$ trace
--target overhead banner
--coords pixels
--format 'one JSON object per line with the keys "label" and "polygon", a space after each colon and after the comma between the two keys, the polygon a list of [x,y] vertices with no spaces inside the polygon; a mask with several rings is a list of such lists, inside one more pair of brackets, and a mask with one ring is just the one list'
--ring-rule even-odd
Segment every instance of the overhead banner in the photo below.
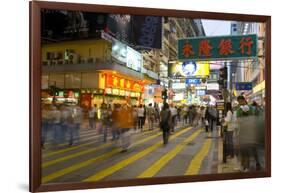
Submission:
{"label": "overhead banner", "polygon": [[154,48],[161,49],[162,45],[162,17],[158,16],[141,16],[136,15],[132,16],[132,23],[131,42],[132,44],[145,48]]}
{"label": "overhead banner", "polygon": [[151,49],[153,48],[157,49],[161,49],[162,45],[162,17],[156,16],[140,16],[136,15],[116,14],[109,14],[107,22],[107,26],[105,32],[109,34],[117,39],[130,45]]}
{"label": "overhead banner", "polygon": [[194,77],[205,77],[209,75],[210,71],[210,65],[208,61],[202,61],[198,62],[190,61],[187,61],[183,62],[179,62],[173,63],[168,65],[168,76],[171,77],[183,78]]}
{"label": "overhead banner", "polygon": [[109,14],[108,16],[106,29],[105,32],[110,34],[112,36],[120,41],[127,43],[131,42],[130,41],[130,37],[129,35],[131,31],[131,17],[130,15],[122,14]]}
{"label": "overhead banner", "polygon": [[250,35],[242,35],[228,36],[224,36],[204,37],[194,38],[178,39],[178,60],[206,60],[229,59],[241,59],[257,57],[257,34],[252,34]]}

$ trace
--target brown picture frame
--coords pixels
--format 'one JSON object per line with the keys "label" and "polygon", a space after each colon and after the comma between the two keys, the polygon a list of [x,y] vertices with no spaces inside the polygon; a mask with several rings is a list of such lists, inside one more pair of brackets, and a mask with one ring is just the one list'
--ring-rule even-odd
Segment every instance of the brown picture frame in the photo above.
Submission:
{"label": "brown picture frame", "polygon": [[[30,166],[30,182],[29,189],[31,192],[46,191],[72,190],[81,189],[115,187],[158,184],[177,183],[203,181],[224,180],[235,179],[252,178],[271,177],[271,17],[263,15],[255,15],[208,12],[177,10],[133,7],[111,6],[88,4],[63,3],[59,2],[29,1],[30,13],[30,68],[30,128]],[[119,180],[107,182],[88,182],[52,184],[41,184],[41,150],[40,146],[41,126],[41,101],[40,97],[41,81],[41,54],[40,25],[40,10],[43,9],[56,9],[73,10],[111,13],[136,14],[161,16],[182,17],[209,19],[232,20],[254,22],[262,22],[266,23],[265,56],[265,61],[266,65],[265,72],[265,86],[266,96],[265,100],[266,104],[265,113],[266,126],[265,131],[265,170],[261,172],[237,173],[213,174],[196,175],[192,176],[166,177],[158,177],[142,179]]]}

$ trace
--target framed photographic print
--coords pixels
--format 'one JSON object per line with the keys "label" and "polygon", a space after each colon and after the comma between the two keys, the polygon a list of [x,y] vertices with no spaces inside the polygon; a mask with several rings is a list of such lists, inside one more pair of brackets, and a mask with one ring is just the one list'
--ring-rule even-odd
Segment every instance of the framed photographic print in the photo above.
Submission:
{"label": "framed photographic print", "polygon": [[271,16],[144,8],[35,1],[30,1],[30,192],[126,186],[250,178],[271,177]]}

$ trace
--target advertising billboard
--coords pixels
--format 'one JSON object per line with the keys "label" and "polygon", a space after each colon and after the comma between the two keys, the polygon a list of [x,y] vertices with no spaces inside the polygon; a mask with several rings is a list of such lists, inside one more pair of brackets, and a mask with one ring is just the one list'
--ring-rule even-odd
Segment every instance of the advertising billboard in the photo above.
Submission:
{"label": "advertising billboard", "polygon": [[119,41],[115,39],[113,39],[112,44],[112,57],[113,57],[119,61],[123,63],[126,63],[127,61],[127,48],[126,44],[124,44]]}
{"label": "advertising billboard", "polygon": [[162,45],[162,17],[156,16],[143,16],[135,15],[133,16],[132,17],[132,25],[131,39],[131,43],[138,46],[145,48],[150,48],[161,49]]}
{"label": "advertising billboard", "polygon": [[168,76],[171,77],[185,78],[192,77],[205,77],[209,75],[210,71],[210,65],[208,61],[203,61],[205,62],[199,61],[198,62],[190,61],[181,62],[177,61],[179,62],[172,63],[168,65]]}
{"label": "advertising billboard", "polygon": [[162,43],[162,17],[156,16],[143,16],[137,15],[115,14],[109,14],[107,22],[107,27],[105,31],[117,39],[130,45],[138,46],[144,48],[150,48],[161,49]]}
{"label": "advertising billboard", "polygon": [[172,88],[175,89],[185,89],[186,88],[186,84],[184,83],[172,83]]}
{"label": "advertising billboard", "polygon": [[[141,72],[143,64],[143,59],[141,53],[138,52],[132,48],[121,42],[112,37],[110,41],[112,42],[112,50],[111,54],[113,58],[114,58],[120,62],[125,63],[127,67],[139,72]],[[108,39],[108,38],[104,36],[106,34],[104,33],[103,33],[103,37]]]}
{"label": "advertising billboard", "polygon": [[207,86],[207,90],[219,90],[219,84],[217,83],[208,83]]}
{"label": "advertising billboard", "polygon": [[126,14],[109,14],[107,20],[107,24],[105,32],[108,33],[112,36],[120,41],[127,43],[131,42],[130,41],[130,35],[129,35],[131,31],[131,16]]}
{"label": "advertising billboard", "polygon": [[141,54],[128,46],[127,47],[127,67],[128,67],[139,72],[141,72],[142,66],[143,61],[142,56]]}

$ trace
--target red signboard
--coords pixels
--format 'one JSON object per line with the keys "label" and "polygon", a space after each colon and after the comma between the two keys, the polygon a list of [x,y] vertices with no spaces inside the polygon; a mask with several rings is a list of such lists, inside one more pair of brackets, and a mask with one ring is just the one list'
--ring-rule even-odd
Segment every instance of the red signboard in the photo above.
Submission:
{"label": "red signboard", "polygon": [[106,87],[113,88],[117,88],[121,89],[126,90],[137,92],[142,92],[143,90],[143,85],[140,83],[136,81],[130,80],[119,76],[108,74],[106,76]]}

